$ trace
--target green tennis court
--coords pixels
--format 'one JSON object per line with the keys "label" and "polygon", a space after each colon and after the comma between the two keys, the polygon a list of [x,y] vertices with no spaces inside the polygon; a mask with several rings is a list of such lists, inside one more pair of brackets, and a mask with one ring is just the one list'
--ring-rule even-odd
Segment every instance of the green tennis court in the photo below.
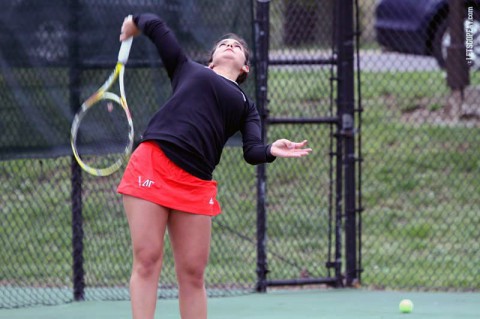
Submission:
{"label": "green tennis court", "polygon": [[[209,298],[209,318],[214,319],[264,318],[287,319],[333,318],[337,319],[348,318],[363,319],[398,318],[411,319],[420,318],[425,319],[430,318],[441,319],[480,318],[480,293],[456,292],[410,292],[388,291],[374,291],[358,289],[345,289],[329,290],[304,290],[272,291],[265,294],[253,294],[235,297]],[[58,319],[62,318],[77,319],[106,319],[110,318],[121,319],[131,318],[129,301],[96,302],[78,302],[57,306],[46,306],[4,310],[0,310],[0,318],[11,319]],[[180,318],[176,299],[163,299],[158,302],[156,318]],[[413,312],[408,314],[399,313],[398,306],[400,300],[405,298],[411,299],[414,304]]]}

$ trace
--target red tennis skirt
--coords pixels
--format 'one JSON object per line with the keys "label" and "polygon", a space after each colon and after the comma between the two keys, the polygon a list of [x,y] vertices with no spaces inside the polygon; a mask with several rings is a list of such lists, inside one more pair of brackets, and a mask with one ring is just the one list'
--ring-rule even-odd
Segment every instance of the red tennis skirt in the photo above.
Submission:
{"label": "red tennis skirt", "polygon": [[140,144],[133,153],[126,168],[122,179],[117,189],[118,193],[144,199],[162,206],[181,211],[196,214],[211,216],[215,216],[221,213],[221,209],[219,204],[216,199],[217,189],[217,182],[213,180],[209,181],[198,178],[188,173],[169,160],[155,141],[147,141]]}

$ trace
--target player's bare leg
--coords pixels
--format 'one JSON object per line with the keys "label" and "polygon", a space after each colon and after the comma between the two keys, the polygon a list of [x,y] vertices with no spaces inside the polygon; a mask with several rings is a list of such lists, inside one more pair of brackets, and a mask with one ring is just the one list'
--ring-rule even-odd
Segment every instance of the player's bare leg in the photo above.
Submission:
{"label": "player's bare leg", "polygon": [[211,228],[211,217],[202,215],[198,215],[173,211],[170,216],[168,223],[168,229],[169,235],[172,245],[175,262],[175,267],[179,288],[179,298],[181,319],[207,319],[207,299],[204,281],[204,274],[208,261],[210,244]]}
{"label": "player's bare leg", "polygon": [[123,201],[130,229],[133,251],[133,263],[132,272],[130,280],[130,291],[133,319],[153,319],[157,300],[157,290],[161,269],[163,254],[164,236],[169,215],[169,210],[166,208],[145,200],[130,196],[125,195]]}

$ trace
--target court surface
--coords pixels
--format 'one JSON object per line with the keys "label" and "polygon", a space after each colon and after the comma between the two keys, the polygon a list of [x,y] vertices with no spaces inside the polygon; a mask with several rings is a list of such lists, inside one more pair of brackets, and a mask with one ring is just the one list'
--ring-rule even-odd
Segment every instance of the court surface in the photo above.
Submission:
{"label": "court surface", "polygon": [[[259,318],[270,319],[308,319],[312,318],[337,319],[367,319],[391,318],[414,319],[418,318],[427,319],[480,319],[480,293],[458,292],[409,292],[387,291],[373,291],[361,289],[330,289],[306,290],[292,290],[270,291],[265,294],[253,294],[231,297],[209,298],[209,319],[237,319],[242,318],[255,319]],[[131,318],[129,301],[87,301],[55,306],[39,306],[27,308],[0,310],[0,319],[60,319],[66,318],[73,319],[124,319]],[[165,299],[158,302],[156,314],[156,318],[180,318],[176,299]],[[406,298],[411,299],[415,305],[412,313],[406,314],[399,313],[398,306],[400,300]]]}

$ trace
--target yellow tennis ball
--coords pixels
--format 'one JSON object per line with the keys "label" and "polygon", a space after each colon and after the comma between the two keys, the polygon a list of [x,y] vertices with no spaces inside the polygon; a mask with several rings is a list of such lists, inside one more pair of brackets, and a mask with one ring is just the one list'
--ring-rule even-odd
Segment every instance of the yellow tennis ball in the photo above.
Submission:
{"label": "yellow tennis ball", "polygon": [[402,299],[399,305],[399,309],[401,313],[409,313],[413,311],[413,306],[414,306],[412,301],[408,299]]}

